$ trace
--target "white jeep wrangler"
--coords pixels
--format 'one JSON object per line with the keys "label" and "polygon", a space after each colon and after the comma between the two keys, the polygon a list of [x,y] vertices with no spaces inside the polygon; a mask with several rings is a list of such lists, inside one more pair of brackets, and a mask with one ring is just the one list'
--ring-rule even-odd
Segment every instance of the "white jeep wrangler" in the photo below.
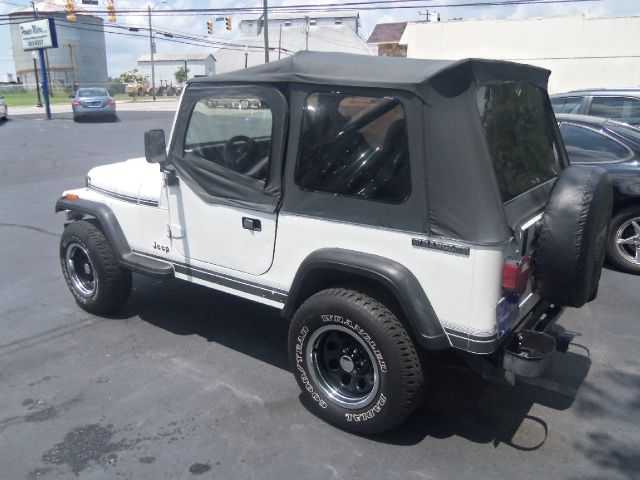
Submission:
{"label": "white jeep wrangler", "polygon": [[133,272],[164,278],[176,277],[281,309],[290,320],[289,351],[292,371],[317,415],[342,428],[363,433],[383,432],[399,424],[413,411],[423,394],[424,363],[418,351],[454,349],[486,377],[514,382],[516,376],[539,376],[548,364],[558,340],[549,329],[565,306],[579,307],[596,297],[612,200],[609,176],[599,168],[570,167],[546,91],[548,71],[530,66],[486,60],[433,61],[304,52],[283,60],[237,72],[192,80],[183,92],[168,146],[160,129],[145,133],[146,157],[91,169],[85,188],[67,191],[56,203],[56,211],[67,211],[68,221],[60,243],[62,273],[79,306],[92,313],[110,313],[128,300]]}

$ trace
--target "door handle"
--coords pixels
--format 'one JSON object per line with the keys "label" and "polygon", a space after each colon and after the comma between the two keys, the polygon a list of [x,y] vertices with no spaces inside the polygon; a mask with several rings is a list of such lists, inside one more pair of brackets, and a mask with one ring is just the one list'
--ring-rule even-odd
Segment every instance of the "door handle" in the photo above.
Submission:
{"label": "door handle", "polygon": [[253,231],[261,231],[261,222],[259,219],[255,219],[246,217],[242,217],[242,225],[243,229],[247,229]]}

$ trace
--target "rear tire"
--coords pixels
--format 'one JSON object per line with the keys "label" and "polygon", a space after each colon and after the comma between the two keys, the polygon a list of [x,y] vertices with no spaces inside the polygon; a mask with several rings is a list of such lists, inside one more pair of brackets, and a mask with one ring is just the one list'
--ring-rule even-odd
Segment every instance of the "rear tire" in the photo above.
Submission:
{"label": "rear tire", "polygon": [[107,239],[97,227],[87,221],[81,220],[69,224],[63,232],[60,244],[60,258],[63,274],[69,288],[79,306],[88,312],[96,314],[106,314],[114,311],[127,301],[131,291],[132,276],[130,271],[120,267],[113,251]]}
{"label": "rear tire", "polygon": [[611,263],[624,272],[631,273],[640,274],[640,206],[634,206],[616,213],[611,222],[607,243],[607,257]]}
{"label": "rear tire", "polygon": [[316,415],[342,429],[365,434],[373,434],[387,431],[399,425],[415,410],[422,397],[423,372],[416,350],[403,325],[385,305],[359,291],[343,288],[334,288],[319,292],[305,301],[295,314],[290,327],[288,344],[291,366],[305,401]]}

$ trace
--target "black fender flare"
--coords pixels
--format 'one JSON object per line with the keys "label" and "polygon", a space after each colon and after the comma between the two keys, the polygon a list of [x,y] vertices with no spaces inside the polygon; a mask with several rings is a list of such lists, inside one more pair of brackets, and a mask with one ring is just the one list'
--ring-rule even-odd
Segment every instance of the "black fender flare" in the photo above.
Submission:
{"label": "black fender flare", "polygon": [[319,249],[307,256],[300,266],[295,276],[282,312],[285,318],[291,318],[301,303],[312,294],[323,288],[336,284],[346,277],[358,277],[363,278],[384,288],[394,297],[402,311],[413,336],[422,347],[432,350],[444,349],[451,346],[447,336],[421,285],[411,271],[399,262],[377,255],[336,248]]}
{"label": "black fender flare", "polygon": [[106,237],[114,252],[119,264],[123,267],[135,272],[160,278],[169,278],[174,276],[174,269],[171,263],[166,262],[134,253],[131,249],[119,223],[114,213],[107,205],[97,202],[79,198],[72,200],[62,197],[56,201],[55,212],[66,211],[70,213],[72,217],[81,218],[88,216],[95,218],[100,228]]}

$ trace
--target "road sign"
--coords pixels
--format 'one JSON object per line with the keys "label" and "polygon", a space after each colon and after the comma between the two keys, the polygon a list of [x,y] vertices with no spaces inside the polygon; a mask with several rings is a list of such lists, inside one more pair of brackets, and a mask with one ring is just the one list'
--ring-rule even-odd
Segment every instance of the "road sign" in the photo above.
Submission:
{"label": "road sign", "polygon": [[31,22],[21,23],[20,26],[21,35],[24,51],[48,48],[58,48],[54,18],[48,18]]}

